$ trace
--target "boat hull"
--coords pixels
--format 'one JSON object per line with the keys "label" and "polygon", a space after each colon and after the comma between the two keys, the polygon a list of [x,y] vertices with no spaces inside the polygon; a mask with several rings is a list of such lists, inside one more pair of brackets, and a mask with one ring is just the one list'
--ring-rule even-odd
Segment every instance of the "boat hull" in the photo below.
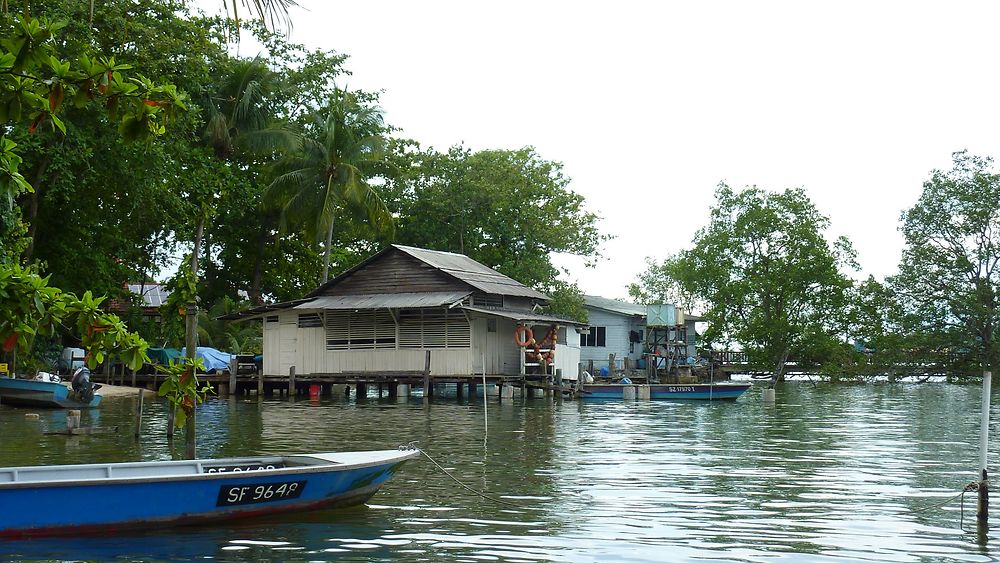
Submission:
{"label": "boat hull", "polygon": [[612,399],[623,400],[626,388],[634,388],[638,397],[638,387],[648,387],[651,400],[736,400],[753,385],[749,384],[650,384],[646,386],[623,384],[584,384],[582,397],[586,399]]}
{"label": "boat hull", "polygon": [[101,394],[95,394],[92,400],[87,403],[74,399],[67,385],[62,383],[8,378],[0,378],[0,404],[45,408],[72,408],[77,409],[98,407],[102,399]]}
{"label": "boat hull", "polygon": [[[60,535],[193,524],[323,508],[363,504],[401,467],[404,461],[418,454],[417,450],[381,452],[363,452],[374,456],[365,461],[304,467],[286,467],[212,473],[208,465],[219,466],[220,462],[204,461],[191,475],[141,476],[143,471],[132,469],[156,464],[99,464],[74,467],[81,476],[94,471],[94,478],[69,481],[23,482],[0,483],[0,505],[6,508],[0,515],[0,538]],[[245,464],[247,460],[226,460],[230,468]],[[19,469],[0,469],[0,482],[10,472]],[[112,478],[117,473],[136,477]],[[112,476],[101,478],[96,474],[102,471]]]}

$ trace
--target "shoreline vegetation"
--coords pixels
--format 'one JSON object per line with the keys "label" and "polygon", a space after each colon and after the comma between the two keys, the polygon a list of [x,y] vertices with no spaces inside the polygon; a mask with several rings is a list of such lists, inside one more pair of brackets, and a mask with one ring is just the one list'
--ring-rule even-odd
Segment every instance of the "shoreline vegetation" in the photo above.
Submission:
{"label": "shoreline vegetation", "polygon": [[[342,88],[350,73],[349,54],[305,48],[257,22],[205,16],[178,0],[142,4],[113,0],[93,4],[32,0],[30,17],[12,11],[0,15],[5,41],[0,53],[0,118],[0,253],[0,315],[1,358],[22,372],[50,368],[62,345],[84,347],[91,365],[118,359],[141,366],[147,342],[194,350],[193,339],[237,354],[261,352],[260,325],[219,321],[222,316],[264,304],[295,300],[391,243],[461,253],[553,298],[546,313],[586,322],[581,290],[551,261],[554,254],[571,254],[595,264],[610,237],[597,216],[557,162],[546,159],[532,147],[475,150],[459,145],[441,151],[400,135],[405,125],[385,122],[379,93]],[[783,380],[791,364],[855,378],[909,364],[966,372],[991,371],[1000,355],[1000,179],[991,158],[956,151],[950,170],[931,170],[920,197],[899,217],[905,243],[896,275],[856,280],[857,254],[848,238],[828,236],[830,221],[802,188],[779,190],[718,184],[709,219],[686,248],[660,261],[650,259],[628,291],[635,303],[674,303],[707,319],[701,342],[707,347],[741,347],[754,369],[773,373],[773,384]],[[146,306],[126,285],[164,279],[172,257],[187,253],[182,266],[164,286],[172,294],[159,308]],[[187,364],[169,372],[172,399],[186,411],[201,399]],[[236,57],[226,45],[241,30],[263,45],[260,57]],[[83,306],[87,323],[70,322]],[[66,299],[46,299],[54,291]]]}

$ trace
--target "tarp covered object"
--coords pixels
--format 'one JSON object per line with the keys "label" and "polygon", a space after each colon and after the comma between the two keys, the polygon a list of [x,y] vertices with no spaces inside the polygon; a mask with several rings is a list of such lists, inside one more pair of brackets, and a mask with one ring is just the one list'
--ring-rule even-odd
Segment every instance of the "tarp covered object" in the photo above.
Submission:
{"label": "tarp covered object", "polygon": [[[234,355],[220,351],[214,348],[208,347],[196,347],[196,357],[202,359],[205,371],[210,372],[214,370],[223,371],[228,371],[230,365],[230,361],[233,359]],[[186,348],[181,348],[181,355],[186,355]]]}
{"label": "tarp covered object", "polygon": [[181,351],[175,348],[147,348],[147,354],[153,364],[169,365],[171,361],[176,362],[182,357]]}

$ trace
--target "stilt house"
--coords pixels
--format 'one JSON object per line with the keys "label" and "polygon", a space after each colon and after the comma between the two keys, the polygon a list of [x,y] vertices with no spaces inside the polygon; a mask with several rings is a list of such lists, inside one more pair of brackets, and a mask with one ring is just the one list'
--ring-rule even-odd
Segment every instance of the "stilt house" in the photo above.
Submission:
{"label": "stilt house", "polygon": [[[581,352],[580,357],[582,369],[589,369],[591,360],[595,366],[608,366],[610,353],[615,355],[615,370],[624,370],[626,357],[632,366],[641,365],[640,359],[651,354],[664,358],[669,357],[674,358],[674,365],[692,363],[697,357],[697,335],[695,323],[704,321],[704,317],[688,314],[674,304],[640,305],[597,296],[584,296],[590,326],[580,337]],[[651,310],[661,314],[669,310],[667,325],[650,324]]]}
{"label": "stilt house", "polygon": [[589,330],[580,336],[581,354],[581,361],[585,363],[592,361],[599,366],[607,366],[610,353],[615,355],[616,369],[622,369],[626,358],[630,360],[632,365],[636,365],[644,352],[646,321],[646,306],[596,296],[584,296],[585,306],[588,312]]}
{"label": "stilt house", "polygon": [[537,373],[542,364],[515,341],[515,330],[520,325],[533,329],[539,340],[551,330],[556,336],[554,357],[547,367],[548,375],[555,375],[557,369],[564,379],[576,379],[580,350],[579,323],[538,313],[538,309],[547,304],[550,298],[464,255],[397,245],[392,245],[314,290],[302,299],[259,307],[240,316],[263,318],[263,368],[265,376],[286,374],[293,365],[297,374],[410,374],[424,370],[426,350],[431,350],[431,376],[515,375]]}

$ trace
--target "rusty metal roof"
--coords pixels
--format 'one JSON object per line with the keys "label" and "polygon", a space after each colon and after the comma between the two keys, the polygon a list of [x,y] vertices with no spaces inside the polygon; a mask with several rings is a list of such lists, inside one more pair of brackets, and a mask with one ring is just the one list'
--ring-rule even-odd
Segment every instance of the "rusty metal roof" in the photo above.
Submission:
{"label": "rusty metal roof", "polygon": [[549,301],[549,297],[462,254],[424,249],[399,245],[392,245],[397,249],[486,293],[525,297]]}
{"label": "rusty metal roof", "polygon": [[295,306],[294,309],[301,310],[307,309],[328,310],[403,308],[437,307],[454,304],[469,296],[472,292],[423,292],[421,293],[374,294],[364,294],[329,296],[321,296]]}

